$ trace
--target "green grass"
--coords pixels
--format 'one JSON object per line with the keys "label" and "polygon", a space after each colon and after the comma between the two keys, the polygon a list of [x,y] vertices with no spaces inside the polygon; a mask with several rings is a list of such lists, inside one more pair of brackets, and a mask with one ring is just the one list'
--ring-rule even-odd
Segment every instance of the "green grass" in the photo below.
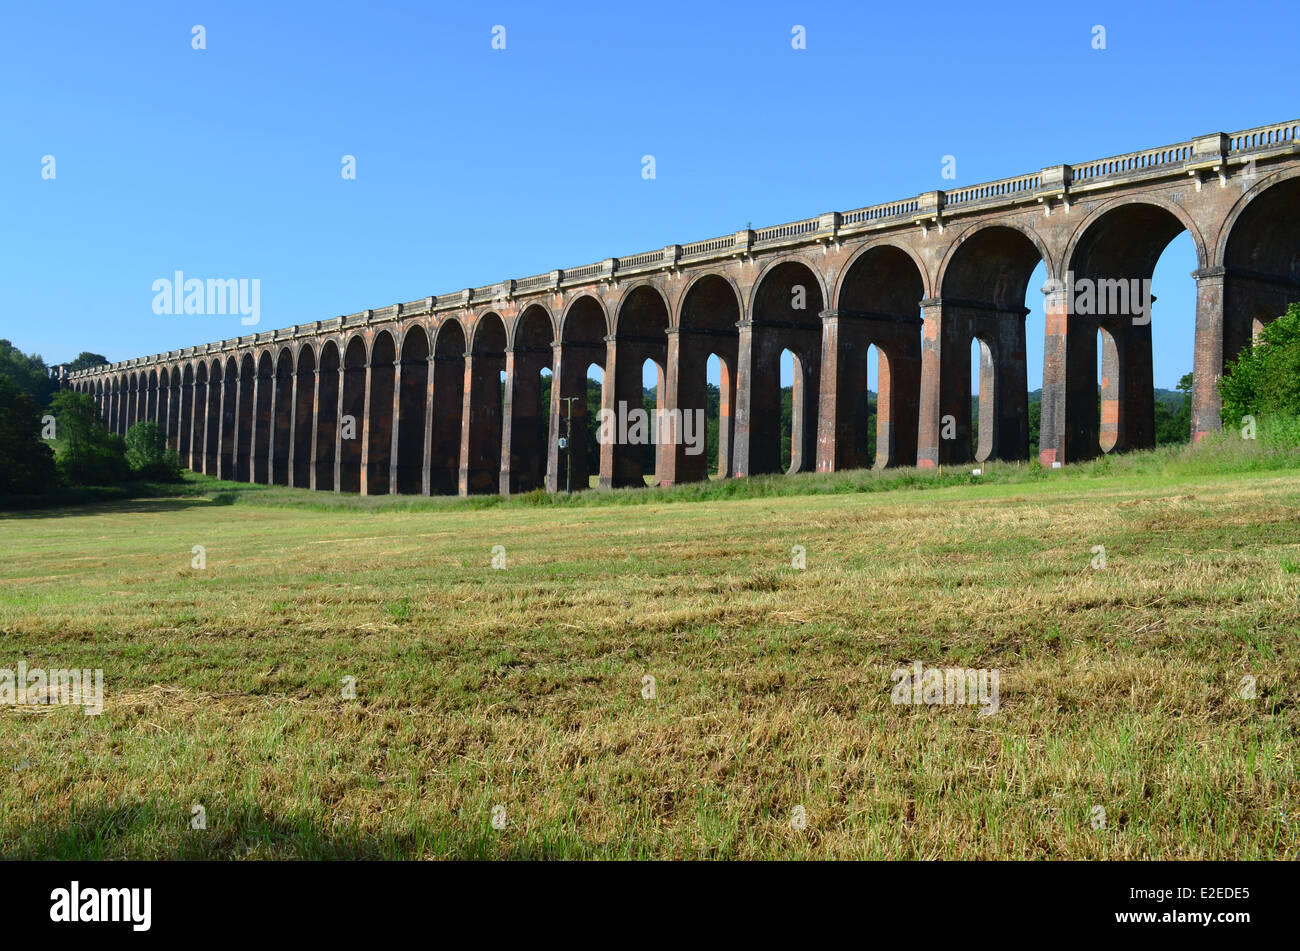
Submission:
{"label": "green grass", "polygon": [[[0,853],[8,857],[619,857],[1300,858],[1300,791],[1294,763],[1300,717],[1300,473],[1294,451],[1224,439],[1194,450],[1164,450],[1047,471],[1033,466],[829,474],[559,497],[465,500],[352,497],[190,478],[184,486],[56,510],[31,508],[0,518],[0,667],[103,667],[106,709],[96,718],[69,708],[0,708]],[[890,673],[913,662],[1000,670],[1000,712],[988,717],[969,707],[892,705]],[[188,828],[193,804],[206,808],[207,830]],[[794,545],[806,548],[807,570],[792,568]],[[1107,568],[1092,569],[1095,545],[1106,546]],[[1091,828],[1093,806],[1105,807],[1106,828]],[[357,700],[343,698],[343,678],[356,677]],[[506,807],[506,829],[490,824],[496,804]],[[192,568],[194,545],[206,549],[206,569]],[[496,545],[505,549],[506,570],[490,567]],[[807,828],[791,827],[794,807],[805,807]],[[1255,678],[1255,699],[1241,696],[1245,676]]]}

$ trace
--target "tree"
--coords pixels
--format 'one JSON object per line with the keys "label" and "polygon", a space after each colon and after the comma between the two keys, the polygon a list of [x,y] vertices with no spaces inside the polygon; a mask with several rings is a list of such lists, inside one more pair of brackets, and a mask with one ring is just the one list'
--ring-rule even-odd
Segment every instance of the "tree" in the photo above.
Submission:
{"label": "tree", "polygon": [[1238,426],[1245,415],[1270,417],[1281,416],[1300,417],[1300,304],[1292,304],[1284,314],[1264,327],[1254,342],[1235,359],[1226,364],[1219,385],[1222,402],[1221,418],[1225,426]]}
{"label": "tree", "polygon": [[18,494],[37,494],[53,486],[56,479],[54,455],[48,444],[42,439],[42,422],[40,409],[32,398],[5,375],[0,375],[0,497]]}
{"label": "tree", "polygon": [[125,441],[127,462],[133,474],[142,478],[164,481],[179,481],[181,477],[181,468],[178,455],[167,447],[165,432],[155,420],[144,420],[133,425],[128,431]]}
{"label": "tree", "polygon": [[65,481],[73,485],[111,485],[124,481],[130,473],[125,456],[125,445],[121,437],[107,431],[99,415],[93,399],[89,394],[63,390],[52,399],[51,409],[56,421],[59,450],[57,464]]}
{"label": "tree", "polygon": [[57,388],[55,381],[50,378],[48,369],[40,356],[24,354],[8,340],[0,338],[0,375],[7,376],[19,390],[25,393],[40,407],[48,406],[50,398]]}
{"label": "tree", "polygon": [[106,357],[99,354],[83,351],[69,363],[67,368],[69,372],[75,372],[100,366],[107,365],[109,362]]}

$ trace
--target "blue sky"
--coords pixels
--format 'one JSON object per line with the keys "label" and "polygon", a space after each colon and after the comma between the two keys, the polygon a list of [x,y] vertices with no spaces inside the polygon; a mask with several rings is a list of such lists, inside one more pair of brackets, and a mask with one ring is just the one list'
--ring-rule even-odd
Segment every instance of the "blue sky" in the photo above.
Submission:
{"label": "blue sky", "polygon": [[[151,283],[180,269],[190,276],[260,279],[261,331],[549,270],[789,220],[1294,117],[1295,64],[1275,43],[1300,34],[1300,4],[1198,3],[979,4],[657,3],[651,4],[9,3],[0,14],[0,286],[0,335],[57,363],[85,349],[122,359],[246,333],[237,317],[157,316]],[[1164,254],[1155,276],[1155,383],[1169,388],[1191,367],[1194,257],[1185,235]],[[1030,386],[1041,382],[1042,316],[1038,279],[1029,293]],[[791,49],[792,26],[806,27],[807,50]],[[957,180],[940,179],[945,154],[957,159]],[[356,180],[340,176],[342,156],[356,156]],[[190,48],[195,24],[206,27],[206,50]],[[493,26],[506,27],[506,50],[491,49]],[[1106,27],[1107,49],[1092,49],[1092,27]],[[656,157],[656,179],[640,176],[644,154]],[[41,178],[44,155],[56,157],[56,179]]]}

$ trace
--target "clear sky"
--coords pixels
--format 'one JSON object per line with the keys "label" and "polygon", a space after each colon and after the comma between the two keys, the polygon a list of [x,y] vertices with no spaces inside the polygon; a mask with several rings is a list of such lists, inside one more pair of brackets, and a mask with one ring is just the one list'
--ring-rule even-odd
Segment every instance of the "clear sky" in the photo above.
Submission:
{"label": "clear sky", "polygon": [[[1267,3],[777,3],[244,3],[10,3],[0,13],[0,335],[54,363],[87,349],[121,360],[251,332],[236,317],[160,316],[153,313],[153,282],[180,270],[193,277],[260,279],[261,331],[732,232],[1040,169],[1296,117],[1298,80],[1289,44],[1300,34],[1300,3]],[[1194,257],[1185,235],[1164,254],[1155,276],[1155,380],[1169,388],[1191,367]],[[1041,272],[1030,285],[1030,387],[1041,382]],[[956,157],[956,180],[941,179],[943,156]],[[356,180],[341,177],[343,156],[355,156]],[[1095,25],[1106,27],[1106,50],[1091,48]],[[206,50],[192,49],[193,26],[205,27]],[[791,48],[795,25],[806,30],[806,50]],[[655,156],[656,179],[641,177],[646,154]],[[491,48],[497,25],[505,26],[505,50]],[[41,176],[47,154],[55,157],[55,178]]]}

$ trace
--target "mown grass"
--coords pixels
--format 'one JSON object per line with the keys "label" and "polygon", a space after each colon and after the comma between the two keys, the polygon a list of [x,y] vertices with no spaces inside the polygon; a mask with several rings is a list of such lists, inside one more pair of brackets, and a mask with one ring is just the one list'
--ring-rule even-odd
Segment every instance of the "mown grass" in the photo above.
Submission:
{"label": "mown grass", "polygon": [[[1192,451],[1157,451],[1057,470],[1004,466],[941,472],[847,473],[548,498],[445,500],[346,497],[194,479],[171,497],[125,499],[0,517],[0,666],[103,667],[106,698],[99,718],[68,708],[0,708],[0,849],[6,857],[617,857],[1298,858],[1300,786],[1295,773],[1300,679],[1300,474],[1293,450],[1224,440]],[[892,704],[890,672],[913,662],[1000,670],[1000,710]],[[206,808],[207,830],[188,828],[193,804]],[[806,570],[791,567],[794,545],[806,548]],[[343,677],[356,677],[357,700],[342,697]],[[1106,545],[1106,569],[1092,569],[1095,545]],[[492,828],[493,806],[506,807],[506,829]],[[1244,676],[1255,677],[1255,699],[1240,696]],[[192,568],[194,545],[206,549],[206,568]],[[1106,828],[1092,828],[1095,805],[1106,809]],[[794,807],[806,810],[806,829],[791,825]],[[498,544],[507,568],[490,567]]]}

